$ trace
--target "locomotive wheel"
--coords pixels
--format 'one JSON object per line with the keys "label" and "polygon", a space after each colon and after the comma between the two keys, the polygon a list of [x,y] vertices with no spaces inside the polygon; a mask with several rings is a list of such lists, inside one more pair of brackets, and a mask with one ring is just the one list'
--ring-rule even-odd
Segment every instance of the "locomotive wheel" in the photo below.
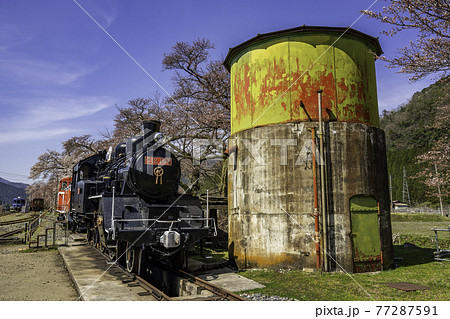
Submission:
{"label": "locomotive wheel", "polygon": [[119,240],[116,244],[117,244],[116,251],[116,257],[119,264],[123,266],[126,266],[126,260],[125,262],[126,257],[125,254],[126,256],[125,249],[126,251],[126,246],[124,242]]}
{"label": "locomotive wheel", "polygon": [[127,242],[126,259],[126,267],[128,272],[133,273],[137,273],[139,269],[139,249],[133,247],[128,243]]}

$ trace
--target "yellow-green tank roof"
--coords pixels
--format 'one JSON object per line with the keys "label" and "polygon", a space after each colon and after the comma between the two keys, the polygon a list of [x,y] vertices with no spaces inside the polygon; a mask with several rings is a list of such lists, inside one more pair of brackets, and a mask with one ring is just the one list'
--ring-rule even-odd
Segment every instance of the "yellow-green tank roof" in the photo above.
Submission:
{"label": "yellow-green tank roof", "polygon": [[254,127],[289,122],[316,121],[318,117],[317,90],[323,90],[322,112],[324,121],[358,122],[378,126],[379,122],[374,57],[383,54],[378,39],[349,28],[306,26],[261,34],[231,49],[224,61],[224,65],[231,73],[231,108],[232,134]]}

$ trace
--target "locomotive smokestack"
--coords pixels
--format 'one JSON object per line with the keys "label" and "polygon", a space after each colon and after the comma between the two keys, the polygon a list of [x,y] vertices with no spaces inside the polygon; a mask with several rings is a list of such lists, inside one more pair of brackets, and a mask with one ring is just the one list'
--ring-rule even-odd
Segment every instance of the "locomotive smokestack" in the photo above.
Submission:
{"label": "locomotive smokestack", "polygon": [[143,122],[144,132],[144,136],[148,134],[152,134],[155,132],[159,132],[160,130],[160,128],[161,122],[157,120],[144,120]]}
{"label": "locomotive smokestack", "polygon": [[144,135],[144,145],[148,145],[153,140],[149,137],[151,137],[153,133],[161,131],[160,130],[160,128],[161,122],[157,120],[145,120],[143,121]]}

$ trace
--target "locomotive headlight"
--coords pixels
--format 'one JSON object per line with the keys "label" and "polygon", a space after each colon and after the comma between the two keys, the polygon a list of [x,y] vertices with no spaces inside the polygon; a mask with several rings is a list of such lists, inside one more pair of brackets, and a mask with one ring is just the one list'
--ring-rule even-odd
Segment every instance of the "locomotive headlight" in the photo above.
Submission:
{"label": "locomotive headlight", "polygon": [[181,242],[181,238],[179,233],[175,231],[169,230],[170,231],[165,231],[161,237],[160,238],[160,243],[166,248],[175,248],[179,246]]}

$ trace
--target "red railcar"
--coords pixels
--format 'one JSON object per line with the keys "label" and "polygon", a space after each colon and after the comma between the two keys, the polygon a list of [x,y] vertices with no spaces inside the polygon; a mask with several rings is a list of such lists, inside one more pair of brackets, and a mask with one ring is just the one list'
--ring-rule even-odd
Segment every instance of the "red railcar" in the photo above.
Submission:
{"label": "red railcar", "polygon": [[44,210],[44,199],[42,198],[35,198],[31,201],[30,205],[31,203],[30,207],[32,211],[39,211]]}
{"label": "red railcar", "polygon": [[71,188],[72,177],[66,177],[61,180],[59,188],[58,195],[57,212],[62,214],[63,213],[68,213],[70,208]]}

